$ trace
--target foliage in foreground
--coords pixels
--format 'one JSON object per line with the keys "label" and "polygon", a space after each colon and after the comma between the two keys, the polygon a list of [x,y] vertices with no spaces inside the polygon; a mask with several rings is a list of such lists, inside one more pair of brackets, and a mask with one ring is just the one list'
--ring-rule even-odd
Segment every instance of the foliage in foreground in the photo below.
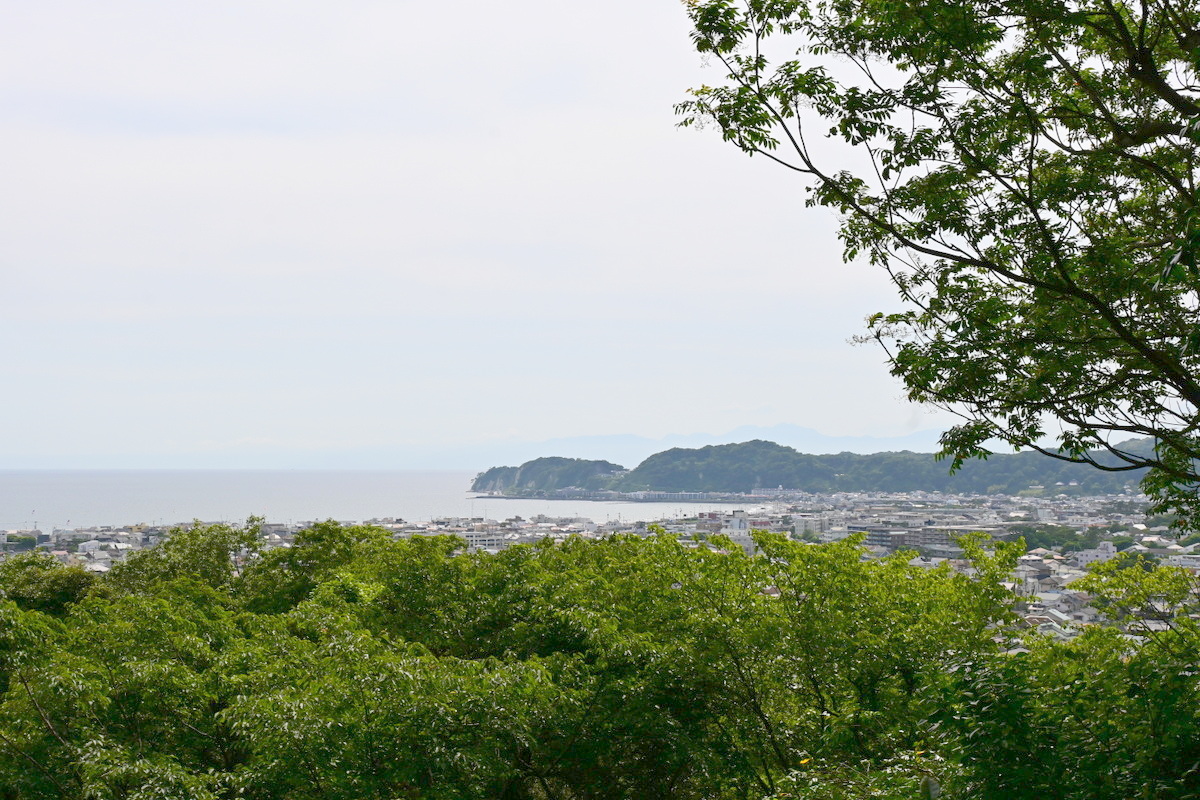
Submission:
{"label": "foliage in foreground", "polygon": [[[994,440],[1109,469],[1148,469],[1142,486],[1167,510],[1200,524],[1200,199],[1200,6],[1183,0],[687,0],[695,46],[718,72],[678,107],[684,125],[710,125],[743,151],[781,164],[809,190],[809,202],[839,212],[846,259],[865,258],[887,271],[903,308],[870,317],[868,336],[884,346],[893,373],[904,381],[911,399],[951,409],[965,420],[942,436],[943,451],[957,463],[986,454]],[[1150,451],[1125,446],[1131,436],[1154,441]]]}
{"label": "foliage in foreground", "polygon": [[[1,800],[170,798],[284,800],[384,798],[910,798],[935,781],[945,797],[1180,798],[1200,795],[1196,627],[1186,619],[1162,626],[1140,646],[1113,630],[1095,629],[1069,646],[1034,640],[1025,656],[1002,655],[995,640],[1011,612],[999,582],[1013,564],[1016,547],[975,554],[976,576],[910,567],[904,557],[865,562],[855,541],[814,547],[763,534],[760,557],[682,544],[666,536],[514,547],[498,555],[454,555],[461,542],[445,537],[393,541],[383,530],[330,523],[301,534],[293,548],[265,552],[234,571],[230,557],[253,549],[254,531],[216,526],[181,533],[96,580],[30,555],[0,569],[0,770]],[[1187,605],[1194,585],[1177,572],[1112,569],[1094,576],[1092,590],[1109,596],[1113,616]]]}

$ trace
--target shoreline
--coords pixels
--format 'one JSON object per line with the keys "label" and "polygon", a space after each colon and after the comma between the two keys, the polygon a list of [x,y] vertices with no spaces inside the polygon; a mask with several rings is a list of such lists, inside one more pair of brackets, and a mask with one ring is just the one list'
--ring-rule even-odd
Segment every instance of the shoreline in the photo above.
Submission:
{"label": "shoreline", "polygon": [[754,496],[739,498],[724,497],[712,498],[697,498],[693,497],[679,498],[648,497],[644,498],[630,497],[604,498],[581,495],[559,496],[482,495],[474,495],[471,500],[519,500],[577,502],[582,501],[602,503],[653,503],[676,502],[737,504],[758,503],[781,503],[792,502],[792,499]]}

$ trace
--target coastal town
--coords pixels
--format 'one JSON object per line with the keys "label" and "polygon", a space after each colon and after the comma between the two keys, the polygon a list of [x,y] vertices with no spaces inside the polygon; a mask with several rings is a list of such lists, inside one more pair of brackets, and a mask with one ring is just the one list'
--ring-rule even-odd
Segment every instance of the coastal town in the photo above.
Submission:
{"label": "coastal town", "polygon": [[[999,542],[1026,536],[1028,549],[1007,583],[1027,624],[1061,640],[1072,639],[1087,625],[1104,622],[1102,612],[1091,606],[1089,595],[1072,587],[1092,565],[1115,559],[1122,553],[1135,554],[1200,575],[1200,537],[1172,529],[1146,514],[1147,498],[1135,495],[1025,497],[1000,495],[954,495],[935,493],[844,493],[824,495],[777,491],[744,496],[745,505],[672,519],[596,522],[585,517],[517,516],[502,519],[448,517],[416,522],[391,517],[340,521],[343,526],[362,524],[388,529],[394,538],[446,535],[461,538],[466,552],[498,552],[511,546],[571,538],[598,539],[615,534],[672,535],[690,547],[740,547],[750,554],[755,552],[754,531],[769,531],[817,545],[860,535],[865,560],[900,552],[911,553],[910,564],[931,569],[943,566],[970,575],[974,570],[957,541],[965,534],[979,532]],[[178,530],[205,523],[197,521],[167,526],[139,524],[62,529],[0,531],[1,558],[34,548],[48,553],[63,564],[103,574],[141,548],[153,547]],[[297,535],[316,521],[286,524],[264,520],[258,530],[263,550],[290,546]],[[1064,544],[1036,547],[1038,531],[1056,531]]]}

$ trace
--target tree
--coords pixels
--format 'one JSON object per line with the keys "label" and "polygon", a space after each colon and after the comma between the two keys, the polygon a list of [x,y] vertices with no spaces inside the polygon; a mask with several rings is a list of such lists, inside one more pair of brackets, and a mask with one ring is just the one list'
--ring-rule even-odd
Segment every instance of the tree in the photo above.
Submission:
{"label": "tree", "polygon": [[54,615],[63,615],[71,605],[79,601],[96,583],[96,576],[79,567],[68,567],[61,564],[49,554],[40,552],[30,552],[14,556],[0,563],[0,595],[12,600],[20,607],[27,610],[35,610]]}
{"label": "tree", "polygon": [[334,520],[325,520],[301,531],[296,536],[292,547],[275,549],[259,554],[247,564],[236,583],[236,592],[247,608],[256,613],[278,613],[289,610],[308,597],[323,580],[356,559],[377,554],[383,544],[391,541],[388,532],[381,528],[369,526],[342,526]]}
{"label": "tree", "polygon": [[1200,140],[1200,12],[1193,3],[1162,0],[689,0],[695,47],[724,68],[722,84],[697,88],[678,108],[684,125],[709,123],[745,152],[767,157],[808,180],[809,203],[839,211],[846,259],[864,256],[888,272],[907,310],[870,317],[867,337],[879,341],[912,400],[952,409],[964,420],[942,436],[943,451],[957,468],[966,459],[987,455],[989,439],[1110,470],[1149,468],[1142,485],[1166,508],[1200,522],[1200,265],[1200,217],[1195,186]]}
{"label": "tree", "polygon": [[[229,566],[246,530],[201,528],[179,537],[164,558],[93,578],[86,591],[61,598],[40,579],[68,569],[31,558],[1,576],[4,587],[35,587],[0,599],[0,800],[175,797],[298,800],[381,797],[620,800],[624,798],[849,800],[853,798],[979,797],[1145,798],[1179,800],[1200,794],[1200,672],[1197,580],[1186,571],[1127,557],[1100,565],[1079,585],[1118,627],[1095,626],[1069,644],[1030,631],[1019,656],[1007,580],[1021,549],[974,535],[961,540],[971,568],[921,567],[906,554],[864,560],[860,537],[814,546],[756,530],[756,556],[716,534],[705,543],[680,541],[664,532],[514,546],[497,555],[463,552],[461,539],[419,536],[396,541],[383,529],[328,522],[298,536],[293,560],[260,559],[236,576]],[[203,569],[182,569],[181,554],[190,553]],[[261,570],[272,567],[288,573],[273,582]]]}
{"label": "tree", "polygon": [[106,584],[120,592],[148,591],[155,583],[187,577],[219,590],[228,590],[234,582],[237,572],[235,558],[257,551],[260,519],[252,516],[244,527],[220,523],[202,526],[198,521],[189,527],[179,527],[172,529],[167,539],[156,547],[136,551],[124,561],[114,566]]}
{"label": "tree", "polygon": [[[1197,579],[1181,568],[1151,567],[1134,559],[1121,559],[1098,565],[1079,587],[1095,596],[1095,605],[1126,621],[1126,633],[1115,627],[1089,626],[1077,639],[1064,643],[1032,632],[1025,638],[1025,655],[984,654],[968,661],[950,677],[938,723],[957,738],[958,785],[948,795],[976,798],[1055,797],[1070,800],[1120,800],[1133,797],[1172,800],[1200,795],[1200,743],[1195,734],[1200,721],[1200,627],[1192,616],[1196,610]],[[1120,562],[1128,560],[1144,568],[1125,570]]]}

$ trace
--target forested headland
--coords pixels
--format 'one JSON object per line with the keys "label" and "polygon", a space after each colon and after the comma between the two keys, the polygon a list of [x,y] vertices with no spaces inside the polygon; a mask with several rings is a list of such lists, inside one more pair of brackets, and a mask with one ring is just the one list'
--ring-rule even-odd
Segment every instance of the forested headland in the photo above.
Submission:
{"label": "forested headland", "polygon": [[476,476],[471,487],[472,491],[493,492],[514,492],[533,493],[550,491],[571,486],[593,490],[607,488],[616,476],[625,471],[624,467],[607,461],[554,457],[542,457],[525,463],[518,467],[494,467]]}
{"label": "forested headland", "polygon": [[1004,580],[1015,563],[1020,546],[966,541],[973,568],[964,572],[911,565],[907,554],[867,561],[855,539],[817,546],[760,534],[760,558],[722,541],[682,542],[664,535],[514,546],[496,555],[465,553],[452,537],[393,538],[382,529],[326,523],[303,532],[292,547],[259,552],[254,527],[195,526],[97,576],[33,553],[0,564],[0,799],[9,800],[143,799],[360,800],[364,798],[705,798],[916,798],[937,789],[943,798],[1180,798],[1200,796],[1200,748],[1194,580],[1178,570],[1120,561],[1097,570],[1083,585],[1121,626],[1093,626],[1068,644],[1020,629]]}
{"label": "forested headland", "polygon": [[[535,459],[518,467],[495,467],[477,476],[471,488],[475,491],[497,491],[515,494],[542,494],[571,487],[594,491],[744,492],[776,487],[805,492],[895,492],[928,491],[1015,495],[1039,487],[1048,493],[1095,494],[1119,493],[1137,484],[1144,471],[1106,472],[1087,465],[1054,460],[1035,452],[990,455],[986,460],[967,461],[952,474],[951,462],[927,453],[889,452],[866,455],[847,453],[820,455],[806,454],[772,442],[756,440],[750,442],[693,448],[675,448],[650,456],[630,472],[610,462],[560,458]],[[1128,450],[1147,446],[1142,443],[1127,443]]]}

